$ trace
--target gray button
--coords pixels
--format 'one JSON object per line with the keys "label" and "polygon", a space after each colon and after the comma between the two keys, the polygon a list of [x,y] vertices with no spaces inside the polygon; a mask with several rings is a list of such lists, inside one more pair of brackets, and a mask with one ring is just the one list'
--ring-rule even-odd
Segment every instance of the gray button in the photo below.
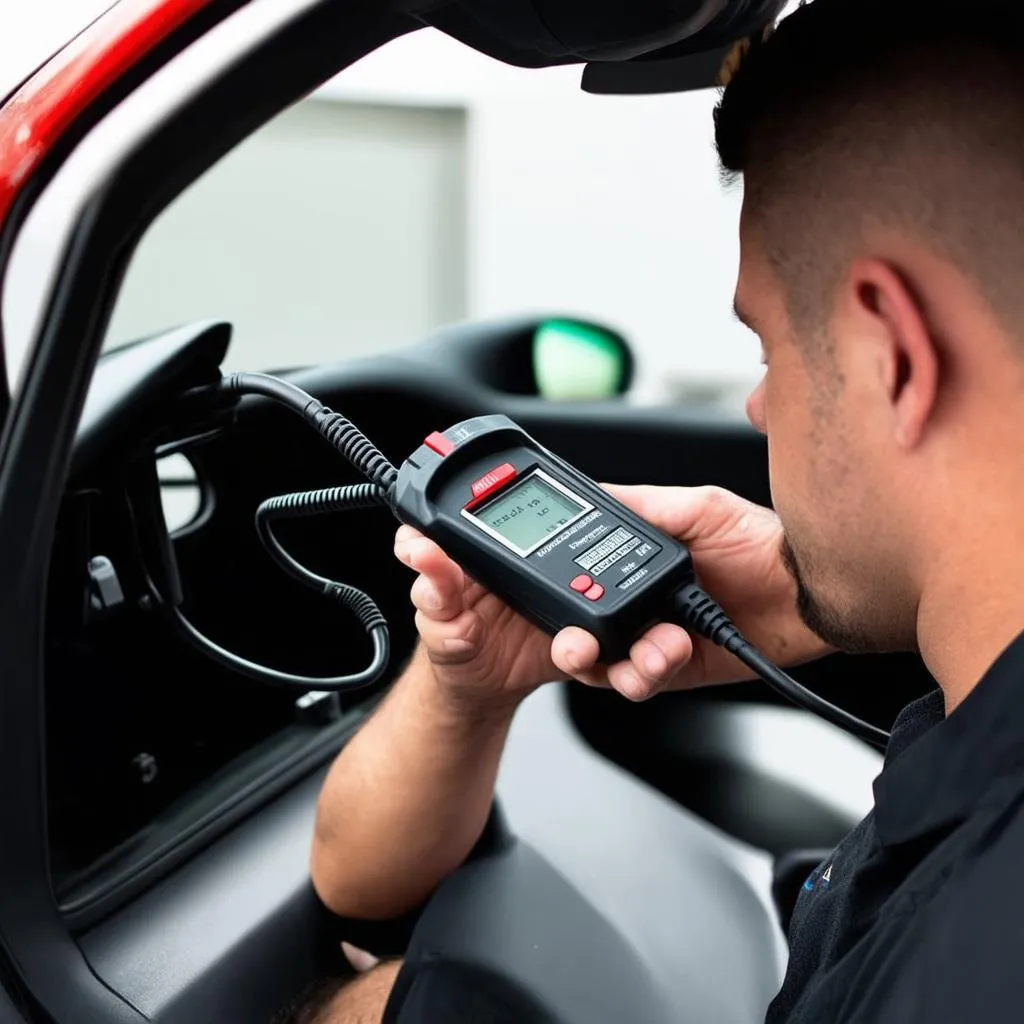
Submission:
{"label": "gray button", "polygon": [[618,561],[640,546],[642,542],[639,538],[633,537],[630,541],[593,566],[590,571],[593,576],[599,576]]}
{"label": "gray button", "polygon": [[589,570],[607,556],[632,539],[632,535],[626,530],[620,527],[608,536],[575,560],[575,562],[585,569]]}

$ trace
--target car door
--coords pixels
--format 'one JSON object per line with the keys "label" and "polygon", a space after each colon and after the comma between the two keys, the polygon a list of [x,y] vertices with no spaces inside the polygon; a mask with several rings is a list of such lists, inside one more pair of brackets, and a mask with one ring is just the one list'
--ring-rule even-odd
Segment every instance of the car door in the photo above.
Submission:
{"label": "car door", "polygon": [[[96,361],[128,256],[148,220],[219,156],[304,91],[412,25],[394,5],[254,0],[250,4],[152,5],[165,23],[150,26],[152,63],[94,81],[93,104],[64,112],[80,128],[72,146],[32,166],[34,210],[13,207],[5,228],[4,259],[10,259],[22,221],[53,275],[39,271],[32,354],[16,377],[0,455],[0,531],[5,631],[0,639],[5,841],[0,848],[0,922],[6,965],[3,982],[27,1014],[56,1021],[263,1020],[316,978],[338,971],[337,926],[321,911],[308,883],[306,860],[317,790],[327,763],[372,711],[384,687],[342,699],[261,688],[198,656],[174,633],[162,612],[140,495],[156,494],[158,459],[186,456],[196,505],[172,540],[188,616],[218,642],[250,658],[315,675],[361,664],[367,654],[358,630],[306,593],[293,591],[264,558],[251,528],[253,507],[270,494],[348,481],[347,471],[283,412],[256,401],[193,418],[182,394],[217,377],[232,339],[229,322],[175,326]],[[721,908],[722,939],[745,969],[729,1012],[751,1021],[779,976],[780,939],[743,860],[749,845],[765,851],[758,864],[797,847],[832,843],[850,822],[850,813],[742,755],[728,727],[710,748],[718,724],[773,704],[759,687],[701,698],[678,695],[639,709],[582,690],[550,690],[522,721],[498,795],[513,828],[566,876],[576,856],[539,813],[537,765],[617,798],[589,826],[611,851],[629,852],[620,817],[630,807],[637,836],[671,821],[681,867],[692,850],[714,849],[736,882],[736,904]],[[544,398],[535,363],[537,340],[560,315],[446,329],[389,356],[288,371],[289,378],[354,419],[397,462],[431,432],[478,413],[503,412],[594,478],[629,483],[718,484],[765,503],[769,500],[764,442],[729,415],[676,407],[642,408],[614,396],[569,402]],[[369,510],[281,532],[296,556],[373,594],[392,624],[392,677],[414,642],[406,573],[391,560],[389,518]],[[913,665],[881,659],[836,663],[808,674],[832,696],[881,722],[924,680]],[[685,978],[711,977],[711,949],[679,949]],[[381,927],[383,946],[405,942],[407,922]],[[856,685],[866,672],[883,683],[884,703]],[[745,812],[752,792],[771,797],[754,821]],[[666,866],[665,891],[685,885],[685,872]],[[618,924],[626,935],[648,923],[640,918]],[[714,1001],[710,985],[687,998]]]}

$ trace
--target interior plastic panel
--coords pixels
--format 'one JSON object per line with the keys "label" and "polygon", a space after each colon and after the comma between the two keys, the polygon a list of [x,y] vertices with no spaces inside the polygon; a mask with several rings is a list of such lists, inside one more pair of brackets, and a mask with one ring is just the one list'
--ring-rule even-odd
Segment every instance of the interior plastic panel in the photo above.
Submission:
{"label": "interior plastic panel", "polygon": [[180,327],[107,353],[97,364],[78,426],[74,447],[72,475],[82,473],[92,458],[101,455],[109,460],[114,450],[138,444],[140,437],[159,427],[166,429],[167,402],[189,387],[214,382],[220,378],[219,367],[227,351],[232,327],[226,323],[208,322]]}
{"label": "interior plastic panel", "polygon": [[24,1018],[18,1011],[4,990],[0,987],[0,1024],[24,1024]]}
{"label": "interior plastic panel", "polygon": [[592,747],[731,835],[778,856],[803,848],[833,848],[873,807],[872,781],[882,769],[880,753],[835,727],[799,709],[710,699],[704,695],[664,695],[646,706],[623,713],[617,694],[597,695],[573,689],[570,702],[574,721]]}
{"label": "interior plastic panel", "polygon": [[316,773],[123,910],[83,936],[80,945],[97,974],[151,1020],[167,1024],[201,1024],[205,1022],[264,1021],[315,976],[319,961],[321,911],[308,878],[308,858],[317,796],[323,773]]}
{"label": "interior plastic panel", "polygon": [[[499,797],[511,830],[524,842],[464,869],[440,892],[419,925],[414,941],[473,957],[521,980],[546,1000],[566,1022],[712,1020],[719,1024],[759,1022],[781,979],[786,948],[770,905],[770,861],[713,829],[589,750],[570,724],[561,687],[547,687],[526,702],[513,728],[499,782]],[[176,874],[82,937],[81,945],[96,974],[158,1024],[262,1020],[315,976],[320,966],[321,914],[308,882],[307,861],[319,772],[181,868]]]}
{"label": "interior plastic panel", "polygon": [[507,972],[567,1024],[695,1020],[729,1024],[759,1023],[782,978],[787,950],[770,901],[770,858],[723,835],[593,752],[574,729],[566,710],[566,686],[544,688],[525,702],[513,725],[497,788],[509,829],[524,843],[492,860],[480,860],[459,872],[437,893],[414,934],[413,943]]}

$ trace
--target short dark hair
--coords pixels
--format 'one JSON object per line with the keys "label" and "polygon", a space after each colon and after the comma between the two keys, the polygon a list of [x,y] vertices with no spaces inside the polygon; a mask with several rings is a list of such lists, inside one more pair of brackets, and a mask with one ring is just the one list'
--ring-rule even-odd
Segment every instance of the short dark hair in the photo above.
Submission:
{"label": "short dark hair", "polygon": [[1001,320],[1012,330],[1024,330],[1024,291],[1018,283],[1024,259],[1024,8],[1020,0],[812,0],[787,17],[765,41],[752,45],[725,88],[715,113],[716,143],[726,177],[744,176],[745,212],[785,290],[791,316],[798,331],[820,330],[827,299],[853,254],[851,243],[869,227],[911,230],[973,280]]}

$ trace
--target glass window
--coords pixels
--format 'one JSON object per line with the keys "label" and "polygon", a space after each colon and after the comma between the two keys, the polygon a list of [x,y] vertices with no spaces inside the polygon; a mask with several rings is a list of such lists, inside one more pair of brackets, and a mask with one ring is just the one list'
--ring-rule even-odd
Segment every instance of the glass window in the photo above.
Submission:
{"label": "glass window", "polygon": [[456,108],[407,107],[313,98],[284,113],[237,148],[177,199],[148,231],[132,259],[106,339],[107,348],[183,323],[206,319],[230,319],[235,328],[226,368],[270,369],[328,362],[415,341],[437,326],[466,316],[465,221],[465,112]]}

